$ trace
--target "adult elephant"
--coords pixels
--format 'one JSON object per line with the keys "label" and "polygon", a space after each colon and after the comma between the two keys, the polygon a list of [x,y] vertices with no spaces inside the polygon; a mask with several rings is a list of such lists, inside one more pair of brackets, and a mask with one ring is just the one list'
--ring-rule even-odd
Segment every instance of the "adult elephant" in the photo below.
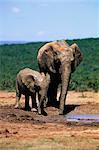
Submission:
{"label": "adult elephant", "polygon": [[38,52],[38,56],[37,57],[40,70],[40,72],[49,73],[50,75],[51,81],[49,91],[49,95],[48,95],[53,102],[54,97],[55,99],[57,95],[57,89],[60,82],[61,84],[60,100],[59,113],[61,115],[62,115],[64,111],[65,100],[66,98],[68,87],[70,79],[71,73],[75,71],[76,67],[79,65],[82,60],[82,54],[77,44],[75,44],[75,43],[70,46],[63,40],[59,41],[50,42],[41,47]]}

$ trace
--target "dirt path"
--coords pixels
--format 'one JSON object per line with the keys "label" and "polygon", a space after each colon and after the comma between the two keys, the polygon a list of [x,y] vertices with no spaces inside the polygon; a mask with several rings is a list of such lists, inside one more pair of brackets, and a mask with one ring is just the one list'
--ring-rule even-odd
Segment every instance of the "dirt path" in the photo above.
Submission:
{"label": "dirt path", "polygon": [[[22,109],[14,109],[15,97],[15,93],[13,92],[5,92],[1,91],[0,94],[0,149],[5,150],[14,150],[18,149],[31,150],[40,150],[38,149],[45,150],[52,150],[56,149],[59,150],[63,149],[72,150],[86,150],[88,149],[99,150],[99,124],[75,124],[68,123],[68,122],[64,116],[59,116],[58,113],[58,108],[51,107],[47,107],[44,112],[47,112],[47,116],[41,115],[36,114],[38,113],[28,112],[24,111],[24,98],[23,96],[21,101],[22,107]],[[89,92],[79,93],[73,92],[69,92],[67,98],[66,105],[65,114],[99,114],[99,93]]]}

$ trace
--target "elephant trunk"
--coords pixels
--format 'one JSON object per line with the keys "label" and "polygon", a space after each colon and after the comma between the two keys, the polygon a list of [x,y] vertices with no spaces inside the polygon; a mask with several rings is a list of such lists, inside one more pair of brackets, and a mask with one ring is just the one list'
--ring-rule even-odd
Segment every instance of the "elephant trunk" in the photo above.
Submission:
{"label": "elephant trunk", "polygon": [[43,94],[41,95],[43,96],[39,95],[40,98],[39,99],[38,109],[38,113],[40,116],[44,108],[43,104],[45,99],[45,94]]}
{"label": "elephant trunk", "polygon": [[66,96],[67,94],[68,87],[71,74],[71,63],[70,65],[67,61],[68,64],[62,66],[62,73],[61,77],[62,83],[61,89],[60,102],[59,114],[62,115],[64,110]]}

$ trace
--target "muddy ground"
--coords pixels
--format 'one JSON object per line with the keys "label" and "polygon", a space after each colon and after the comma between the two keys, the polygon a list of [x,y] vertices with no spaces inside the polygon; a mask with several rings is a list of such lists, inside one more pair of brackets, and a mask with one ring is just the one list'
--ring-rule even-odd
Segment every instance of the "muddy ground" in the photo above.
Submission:
{"label": "muddy ground", "polygon": [[[58,150],[64,149],[69,150],[99,150],[99,122],[97,123],[91,123],[93,124],[88,123],[68,122],[66,118],[63,116],[59,116],[58,113],[58,108],[52,107],[51,106],[46,108],[45,111],[44,115],[39,115],[35,112],[27,111],[24,110],[24,95],[21,99],[21,103],[22,107],[21,109],[14,109],[15,97],[15,93],[13,92],[7,92],[1,91],[0,94],[0,149],[5,150],[14,150],[18,149],[25,150]],[[68,92],[65,109],[65,114],[63,115],[70,114],[99,114],[99,93],[89,92],[80,93],[74,92]]]}

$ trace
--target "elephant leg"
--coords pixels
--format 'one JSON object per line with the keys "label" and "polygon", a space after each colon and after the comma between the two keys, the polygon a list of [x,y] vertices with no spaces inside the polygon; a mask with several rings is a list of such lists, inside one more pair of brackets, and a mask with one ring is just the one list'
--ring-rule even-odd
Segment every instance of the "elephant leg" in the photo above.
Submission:
{"label": "elephant leg", "polygon": [[[57,78],[57,76],[52,76],[52,78],[51,82],[49,86],[48,93],[48,101],[52,106],[57,107],[57,93],[59,82],[59,81],[54,78]],[[57,82],[56,83],[56,81],[57,81]]]}
{"label": "elephant leg", "polygon": [[44,101],[44,108],[48,107],[47,106],[48,100],[48,98],[47,95]]}
{"label": "elephant leg", "polygon": [[31,96],[32,102],[32,107],[31,111],[36,112],[37,112],[37,108],[36,99],[36,92]]}
{"label": "elephant leg", "polygon": [[16,102],[14,108],[19,108],[20,106],[19,102],[21,97],[21,93],[16,93]]}
{"label": "elephant leg", "polygon": [[21,96],[21,91],[19,90],[19,86],[17,80],[16,82],[16,100],[14,108],[19,108],[19,103]]}
{"label": "elephant leg", "polygon": [[25,95],[25,110],[28,111],[30,110],[29,101],[29,95]]}
{"label": "elephant leg", "polygon": [[57,97],[57,87],[54,86],[54,84],[52,84],[49,86],[48,93],[48,101],[49,105],[52,104],[50,105],[55,106],[55,104]]}

